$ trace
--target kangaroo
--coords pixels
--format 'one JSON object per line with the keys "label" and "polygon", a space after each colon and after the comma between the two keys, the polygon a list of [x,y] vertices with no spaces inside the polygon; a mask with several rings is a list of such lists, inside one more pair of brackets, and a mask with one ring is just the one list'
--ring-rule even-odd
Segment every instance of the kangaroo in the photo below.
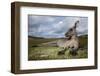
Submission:
{"label": "kangaroo", "polygon": [[57,41],[57,46],[59,47],[63,47],[63,50],[61,50],[57,53],[60,55],[60,54],[64,54],[67,48],[68,49],[69,49],[71,54],[75,55],[79,47],[79,42],[76,30],[77,26],[77,25],[79,22],[80,21],[76,21],[73,27],[68,30],[69,31],[65,33],[65,35],[66,39],[60,40]]}

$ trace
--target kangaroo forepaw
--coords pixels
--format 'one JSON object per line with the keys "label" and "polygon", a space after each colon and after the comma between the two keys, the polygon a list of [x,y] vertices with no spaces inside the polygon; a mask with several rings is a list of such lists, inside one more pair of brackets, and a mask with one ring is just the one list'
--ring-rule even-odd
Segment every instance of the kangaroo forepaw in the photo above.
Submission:
{"label": "kangaroo forepaw", "polygon": [[58,55],[64,55],[66,53],[64,51],[60,51],[59,50]]}

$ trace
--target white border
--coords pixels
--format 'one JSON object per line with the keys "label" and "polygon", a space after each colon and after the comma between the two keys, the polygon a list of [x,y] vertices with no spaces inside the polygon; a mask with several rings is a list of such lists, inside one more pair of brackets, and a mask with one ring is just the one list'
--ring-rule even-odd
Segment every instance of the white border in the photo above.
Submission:
{"label": "white border", "polygon": [[[49,8],[33,7],[32,7],[21,7],[20,10],[20,18],[21,16],[20,25],[20,32],[21,30],[20,39],[20,45],[21,43],[20,48],[20,68],[21,70],[30,69],[36,69],[51,68],[67,67],[83,66],[94,65],[94,11],[82,10],[65,9],[61,9]],[[67,59],[63,60],[51,60],[35,61],[28,61],[28,22],[27,18],[28,20],[27,16],[28,14],[43,15],[51,15],[66,16],[77,16],[88,17],[88,58],[86,59],[71,59],[65,60]]]}

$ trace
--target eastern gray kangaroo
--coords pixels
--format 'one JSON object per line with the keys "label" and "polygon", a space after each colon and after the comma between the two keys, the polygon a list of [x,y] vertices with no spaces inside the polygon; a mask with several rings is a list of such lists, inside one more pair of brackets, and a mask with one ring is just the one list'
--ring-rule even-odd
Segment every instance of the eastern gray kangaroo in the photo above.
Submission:
{"label": "eastern gray kangaroo", "polygon": [[57,53],[60,54],[64,54],[67,48],[68,49],[69,49],[71,54],[75,55],[76,53],[77,55],[77,51],[79,47],[79,42],[76,30],[77,26],[77,25],[79,22],[80,21],[76,21],[73,27],[68,30],[69,31],[65,33],[65,35],[66,39],[60,40],[57,41],[57,45],[60,47],[63,47],[63,50],[61,50]]}

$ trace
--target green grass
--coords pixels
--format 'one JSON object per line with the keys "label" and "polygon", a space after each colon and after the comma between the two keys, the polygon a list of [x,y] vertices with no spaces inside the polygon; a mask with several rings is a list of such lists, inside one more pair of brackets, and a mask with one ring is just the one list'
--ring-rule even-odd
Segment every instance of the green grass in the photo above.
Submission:
{"label": "green grass", "polygon": [[62,48],[56,47],[33,47],[35,48],[30,48],[29,53],[29,58],[28,56],[29,60],[45,60],[58,59],[72,59],[83,58],[87,58],[87,50],[78,50],[78,54],[75,56],[74,56],[69,53],[69,49],[68,51],[67,49],[64,55],[58,55],[58,51],[61,50],[62,50]]}
{"label": "green grass", "polygon": [[29,38],[28,41],[28,60],[46,60],[61,59],[74,59],[87,58],[88,56],[88,50],[86,49],[87,47],[87,43],[88,41],[87,36],[85,36],[81,37],[83,36],[79,37],[80,47],[82,48],[86,48],[84,49],[80,49],[77,51],[77,55],[74,56],[69,53],[70,51],[67,49],[64,55],[58,55],[58,52],[63,49],[59,47],[45,46],[40,47],[42,46],[34,47],[37,45],[42,43],[49,42],[57,40],[59,40],[55,38],[51,39],[36,38]]}

